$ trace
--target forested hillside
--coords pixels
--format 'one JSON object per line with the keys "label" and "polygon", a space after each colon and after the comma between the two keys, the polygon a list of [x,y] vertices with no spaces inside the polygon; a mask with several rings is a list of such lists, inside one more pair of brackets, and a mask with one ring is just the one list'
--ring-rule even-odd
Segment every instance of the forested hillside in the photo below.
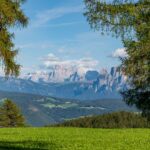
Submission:
{"label": "forested hillside", "polygon": [[146,128],[150,127],[150,122],[148,122],[146,118],[142,117],[140,113],[127,112],[121,111],[122,112],[117,112],[100,115],[88,117],[85,117],[64,122],[65,123],[58,124],[55,126],[66,127],[74,127],[91,128]]}

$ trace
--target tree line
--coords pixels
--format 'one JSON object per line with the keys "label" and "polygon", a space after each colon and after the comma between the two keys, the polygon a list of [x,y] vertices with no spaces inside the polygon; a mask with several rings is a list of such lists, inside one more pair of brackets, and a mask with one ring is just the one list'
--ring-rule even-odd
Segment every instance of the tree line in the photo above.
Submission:
{"label": "tree line", "polygon": [[101,115],[85,117],[71,120],[58,124],[52,126],[61,127],[73,127],[90,128],[150,128],[150,123],[147,119],[147,118],[142,117],[141,114],[137,114],[132,112],[127,112],[123,111],[119,112],[115,112]]}

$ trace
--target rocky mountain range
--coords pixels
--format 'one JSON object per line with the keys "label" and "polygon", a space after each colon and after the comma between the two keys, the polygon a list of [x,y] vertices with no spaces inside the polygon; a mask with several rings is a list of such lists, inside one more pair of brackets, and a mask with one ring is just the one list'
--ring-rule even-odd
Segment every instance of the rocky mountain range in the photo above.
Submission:
{"label": "rocky mountain range", "polygon": [[126,84],[127,77],[115,67],[112,67],[110,71],[108,71],[104,69],[100,71],[93,70],[89,70],[85,72],[80,73],[78,72],[74,69],[69,68],[68,70],[58,66],[57,66],[49,72],[42,72],[30,73],[20,78],[13,78],[5,79],[4,77],[0,77],[0,90],[14,92],[28,93],[37,94],[48,96],[52,96],[62,98],[68,98],[72,99],[85,100],[106,99],[110,98],[118,99],[122,98],[119,92],[120,91],[127,88],[127,82]]}
{"label": "rocky mountain range", "polygon": [[123,110],[128,111],[137,111],[134,107],[131,108],[125,104],[125,102],[121,100],[121,96],[118,92],[127,88],[127,79],[125,75],[116,68],[112,67],[110,71],[104,69],[100,71],[94,70],[88,70],[85,72],[79,72],[75,70],[64,70],[58,67],[48,72],[42,72],[30,73],[26,75],[19,78],[15,78],[11,77],[10,78],[0,77],[0,104],[7,98],[11,99],[21,108],[22,112],[25,117],[28,124],[35,126],[42,126],[48,124],[53,124],[62,122],[69,119],[76,118],[84,116],[96,115],[110,112]]}

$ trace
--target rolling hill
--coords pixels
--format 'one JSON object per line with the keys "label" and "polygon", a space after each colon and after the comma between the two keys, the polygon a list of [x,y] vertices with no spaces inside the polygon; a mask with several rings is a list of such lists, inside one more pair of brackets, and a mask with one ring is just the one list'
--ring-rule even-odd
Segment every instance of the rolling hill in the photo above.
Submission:
{"label": "rolling hill", "polygon": [[132,111],[136,111],[136,109],[134,108],[129,108],[122,100],[118,99],[103,99],[91,101],[83,101],[67,99],[56,98],[48,96],[44,96],[32,94],[22,93],[8,92],[0,91],[0,101],[1,103],[4,99],[9,98],[13,100],[21,109],[26,119],[28,124],[35,126],[43,126],[43,125],[59,123],[64,121],[83,116],[88,116],[106,113],[116,111],[123,110]]}

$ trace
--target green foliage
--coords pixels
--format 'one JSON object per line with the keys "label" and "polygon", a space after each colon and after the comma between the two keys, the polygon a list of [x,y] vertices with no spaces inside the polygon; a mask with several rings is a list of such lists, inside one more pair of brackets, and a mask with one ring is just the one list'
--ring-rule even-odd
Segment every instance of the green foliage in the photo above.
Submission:
{"label": "green foliage", "polygon": [[6,116],[4,112],[5,112],[4,108],[0,107],[0,127],[6,127],[8,124],[7,116]]}
{"label": "green foliage", "polygon": [[13,42],[14,34],[10,33],[9,29],[16,26],[19,27],[24,27],[27,25],[28,21],[27,17],[26,17],[21,9],[21,4],[25,1],[23,0],[0,0],[0,57],[1,63],[4,68],[5,74],[8,75],[19,75],[19,71],[20,65],[18,65],[15,61],[15,57],[19,51],[14,49],[14,44]]}
{"label": "green foliage", "polygon": [[64,122],[64,123],[57,124],[56,126],[60,126],[65,127],[69,126],[70,127],[75,127],[92,128],[145,128],[150,127],[150,122],[148,122],[146,118],[141,117],[141,116],[142,115],[129,112],[125,112],[121,111],[123,112],[118,112],[106,114],[97,116],[87,117],[76,119]]}
{"label": "green foliage", "polygon": [[5,150],[60,150],[149,150],[150,144],[149,140],[150,130],[148,129],[93,129],[65,128],[22,128],[24,129],[18,128],[14,128],[16,129],[0,129],[0,149]]}
{"label": "green foliage", "polygon": [[19,108],[10,100],[8,99],[6,99],[0,108],[0,127],[18,127],[25,126],[24,119],[24,118],[20,112]]}
{"label": "green foliage", "polygon": [[85,0],[86,7],[86,11],[85,15],[92,28],[99,30],[101,29],[103,34],[104,32],[111,33],[117,37],[121,37],[123,43],[127,53],[128,57],[120,58],[122,62],[121,68],[129,78],[130,89],[128,89],[122,93],[125,101],[130,105],[135,105],[143,111],[143,115],[148,117],[150,120],[150,0],[114,0],[111,2],[107,2],[100,0]]}

